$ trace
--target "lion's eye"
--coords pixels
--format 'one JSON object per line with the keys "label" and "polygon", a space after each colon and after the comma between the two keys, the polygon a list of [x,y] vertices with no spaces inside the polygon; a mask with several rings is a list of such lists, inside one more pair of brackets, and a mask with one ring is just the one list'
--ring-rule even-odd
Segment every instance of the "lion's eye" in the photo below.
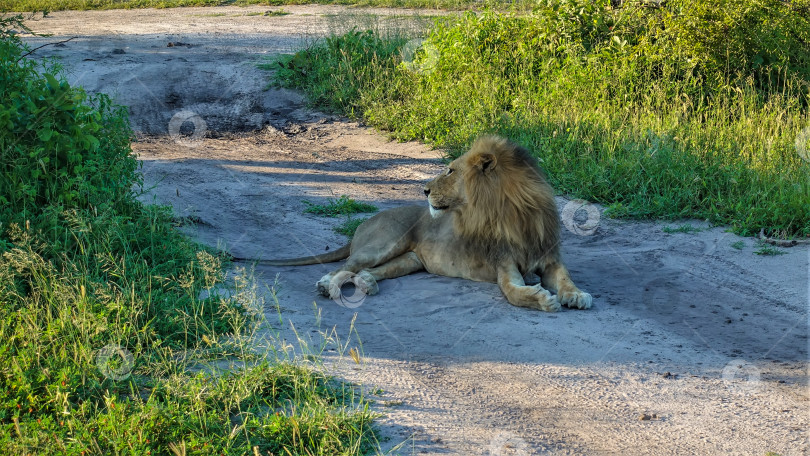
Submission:
{"label": "lion's eye", "polygon": [[448,171],[447,169],[446,175],[448,175],[452,174],[454,170],[452,168],[448,168]]}

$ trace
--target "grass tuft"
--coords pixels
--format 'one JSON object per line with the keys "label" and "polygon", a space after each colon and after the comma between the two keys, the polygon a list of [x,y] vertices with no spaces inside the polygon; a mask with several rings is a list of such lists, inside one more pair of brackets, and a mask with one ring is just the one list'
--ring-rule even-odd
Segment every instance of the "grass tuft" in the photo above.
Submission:
{"label": "grass tuft", "polygon": [[291,13],[283,9],[279,9],[277,10],[270,10],[266,11],[263,15],[265,16],[272,17],[276,17],[285,16],[291,14]]}
{"label": "grass tuft", "polygon": [[359,226],[369,218],[353,218],[349,217],[340,225],[334,228],[334,231],[338,233],[338,234],[342,234],[352,239],[356,231]]}
{"label": "grass tuft", "polygon": [[684,233],[689,234],[699,232],[702,230],[695,227],[690,224],[685,224],[675,227],[667,226],[662,228],[662,232],[670,234],[675,233]]}
{"label": "grass tuft", "polygon": [[785,250],[779,249],[764,242],[758,242],[758,249],[753,252],[757,255],[768,256],[774,256],[783,255],[787,253]]}
{"label": "grass tuft", "polygon": [[308,206],[303,212],[328,217],[336,217],[340,215],[352,215],[360,213],[369,213],[378,211],[377,207],[370,204],[358,202],[345,195],[343,195],[336,200],[329,199],[326,204],[320,205],[315,204],[308,201],[302,201]]}

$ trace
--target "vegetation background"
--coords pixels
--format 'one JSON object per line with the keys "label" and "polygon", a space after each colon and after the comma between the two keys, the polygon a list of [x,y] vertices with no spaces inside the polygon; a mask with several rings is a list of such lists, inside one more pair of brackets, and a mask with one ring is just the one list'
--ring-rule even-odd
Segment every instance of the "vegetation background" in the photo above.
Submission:
{"label": "vegetation background", "polygon": [[469,12],[460,17],[439,18],[423,42],[378,30],[357,30],[337,36],[271,64],[278,84],[305,90],[314,106],[361,118],[401,140],[419,139],[449,149],[451,157],[460,153],[479,133],[496,132],[512,138],[536,152],[557,191],[606,205],[611,216],[671,219],[693,217],[732,227],[738,234],[810,236],[810,165],[808,161],[810,69],[810,2],[778,0],[669,1],[660,6],[646,2],[550,0],[535,2],[531,10]]}
{"label": "vegetation background", "polygon": [[112,104],[106,95],[91,95],[69,85],[53,63],[39,64],[25,57],[28,51],[13,31],[27,30],[20,15],[0,18],[0,454],[214,454],[299,454],[313,455],[362,454],[377,447],[368,404],[351,385],[336,382],[295,354],[309,347],[294,348],[256,337],[258,325],[273,330],[273,324],[264,321],[265,303],[246,270],[225,276],[225,258],[189,240],[175,229],[179,223],[166,207],[144,205],[136,199],[142,183],[138,162],[130,150],[131,133],[125,108]]}

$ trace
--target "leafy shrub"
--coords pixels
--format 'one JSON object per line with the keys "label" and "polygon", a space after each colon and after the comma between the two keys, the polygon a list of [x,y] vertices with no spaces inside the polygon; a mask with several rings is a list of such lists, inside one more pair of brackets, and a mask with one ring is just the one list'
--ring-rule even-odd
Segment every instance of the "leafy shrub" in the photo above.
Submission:
{"label": "leafy shrub", "polygon": [[65,80],[57,80],[51,68],[40,76],[37,63],[22,57],[23,50],[17,37],[12,35],[0,41],[0,101],[0,217],[5,224],[40,218],[46,211],[59,212],[70,209],[101,211],[111,208],[121,210],[132,202],[133,186],[141,181],[135,172],[139,164],[129,149],[130,133],[126,109],[112,104],[106,95],[88,96],[83,90],[70,87]]}

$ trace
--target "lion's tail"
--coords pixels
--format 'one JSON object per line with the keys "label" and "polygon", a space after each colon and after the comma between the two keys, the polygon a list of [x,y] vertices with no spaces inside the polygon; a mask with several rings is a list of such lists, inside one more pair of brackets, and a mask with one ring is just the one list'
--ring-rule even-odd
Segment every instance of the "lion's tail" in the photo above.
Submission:
{"label": "lion's tail", "polygon": [[297,258],[272,260],[244,258],[238,257],[232,257],[233,261],[254,262],[262,265],[277,266],[294,266],[329,263],[345,259],[349,256],[351,245],[350,243],[336,250],[317,255],[303,257]]}

